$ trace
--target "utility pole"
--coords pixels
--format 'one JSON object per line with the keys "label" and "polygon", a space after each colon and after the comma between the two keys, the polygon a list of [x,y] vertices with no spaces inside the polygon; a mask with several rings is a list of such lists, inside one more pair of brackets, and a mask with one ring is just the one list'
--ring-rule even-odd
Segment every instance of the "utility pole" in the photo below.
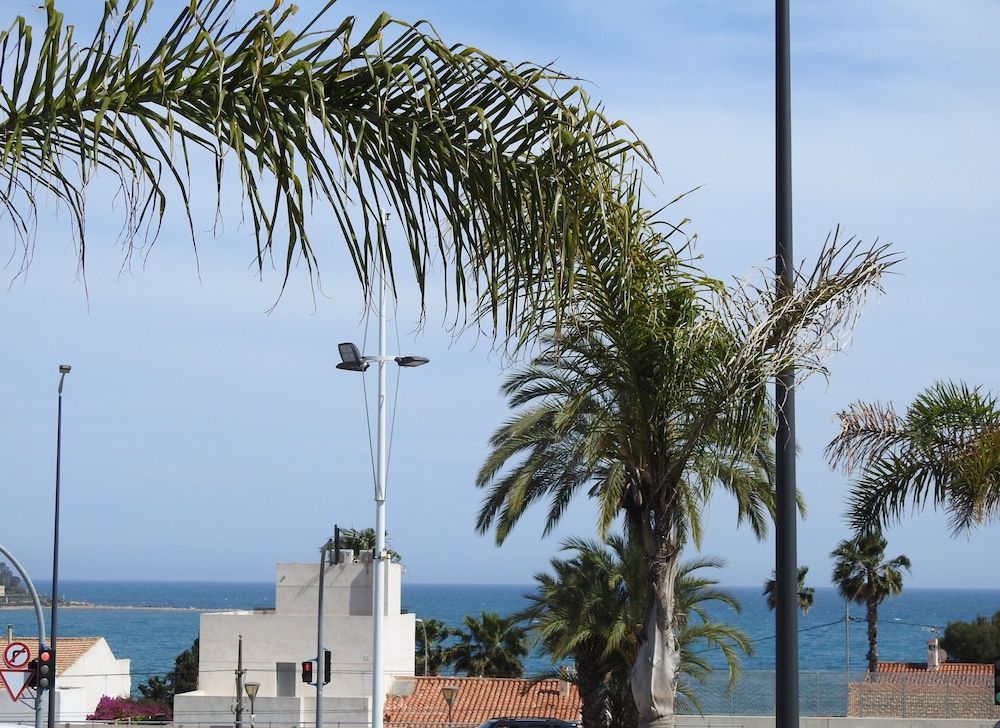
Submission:
{"label": "utility pole", "polygon": [[234,709],[235,713],[235,728],[242,728],[242,714],[243,710],[242,705],[244,671],[243,666],[242,635],[239,635],[238,650],[238,657],[237,670],[235,671],[236,679],[236,700]]}
{"label": "utility pole", "polygon": [[[791,728],[799,724],[797,616],[796,473],[794,402],[795,367],[790,365],[776,377],[775,398],[777,421],[775,445],[776,486],[776,681],[775,706],[776,728]],[[775,197],[776,239],[775,243],[776,299],[780,306],[784,298],[792,295],[794,286],[792,227],[790,60],[790,35],[789,0],[775,0],[775,150],[776,191]]]}
{"label": "utility pole", "polygon": [[333,540],[329,540],[320,547],[320,560],[318,586],[317,630],[316,666],[314,673],[316,688],[315,728],[322,728],[323,722],[323,688],[326,675],[324,671],[323,619],[324,613],[324,577],[327,564],[327,553],[333,553],[335,547]]}

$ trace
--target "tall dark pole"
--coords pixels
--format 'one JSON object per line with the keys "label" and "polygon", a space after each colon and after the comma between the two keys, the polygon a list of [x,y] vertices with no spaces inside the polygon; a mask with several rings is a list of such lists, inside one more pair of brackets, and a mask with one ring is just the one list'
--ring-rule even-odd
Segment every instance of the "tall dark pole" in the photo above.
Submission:
{"label": "tall dark pole", "polygon": [[[51,594],[50,641],[49,646],[56,656],[58,585],[59,529],[60,505],[61,445],[62,400],[63,385],[66,374],[70,372],[72,366],[64,364],[59,366],[60,376],[58,390],[57,429],[55,486],[53,548],[53,560]],[[49,691],[47,724],[48,728],[54,728],[56,703],[55,694],[56,683],[55,664]]]}
{"label": "tall dark pole", "polygon": [[[777,407],[776,462],[776,728],[790,728],[798,725],[799,715],[797,628],[796,479],[795,475],[794,366],[789,365],[775,380],[775,398]],[[776,101],[776,282],[779,298],[792,292],[794,284],[793,274],[791,160],[790,41],[789,0],[776,0],[776,75],[775,97]]]}

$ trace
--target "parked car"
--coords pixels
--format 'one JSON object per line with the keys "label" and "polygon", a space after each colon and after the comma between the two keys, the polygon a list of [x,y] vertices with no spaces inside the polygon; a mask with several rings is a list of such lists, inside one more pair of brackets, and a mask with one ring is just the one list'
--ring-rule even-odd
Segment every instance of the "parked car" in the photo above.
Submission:
{"label": "parked car", "polygon": [[480,724],[479,728],[578,728],[578,723],[554,718],[534,717],[494,717]]}

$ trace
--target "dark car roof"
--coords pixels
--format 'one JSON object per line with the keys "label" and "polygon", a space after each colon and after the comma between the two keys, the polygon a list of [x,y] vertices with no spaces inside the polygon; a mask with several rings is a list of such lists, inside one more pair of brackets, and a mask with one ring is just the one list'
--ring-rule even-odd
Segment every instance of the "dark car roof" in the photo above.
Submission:
{"label": "dark car roof", "polygon": [[535,717],[496,717],[488,720],[482,723],[478,728],[504,728],[508,727],[515,728],[578,728],[578,723],[553,718]]}

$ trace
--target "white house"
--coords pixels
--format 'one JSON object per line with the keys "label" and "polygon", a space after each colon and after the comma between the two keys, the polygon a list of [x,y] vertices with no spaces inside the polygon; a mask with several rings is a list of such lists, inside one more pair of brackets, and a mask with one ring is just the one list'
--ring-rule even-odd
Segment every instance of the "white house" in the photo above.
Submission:
{"label": "white house", "polygon": [[[200,624],[198,690],[174,697],[174,723],[220,725],[232,722],[236,695],[236,672],[242,644],[243,680],[261,684],[253,707],[257,725],[301,725],[315,722],[317,686],[301,681],[301,663],[317,656],[319,563],[283,563],[276,566],[275,609],[203,613]],[[323,646],[332,652],[332,680],[323,687],[324,725],[371,724],[372,684],[372,595],[374,568],[370,558],[355,562],[348,550],[342,564],[327,564],[324,574],[323,605]],[[401,565],[389,563],[386,572],[386,610],[384,620],[384,685],[391,690],[394,675],[414,675],[415,616],[400,613]],[[244,724],[250,726],[249,701],[243,695]]]}
{"label": "white house", "polygon": [[[130,660],[116,658],[103,637],[59,637],[56,642],[55,719],[57,723],[82,722],[95,710],[100,699],[105,695],[114,697],[129,696],[131,688]],[[0,723],[34,723],[34,690],[25,686],[25,672],[3,664],[0,674]],[[26,646],[32,658],[38,655],[38,637],[29,638],[6,635],[0,643],[3,648],[19,643]],[[43,694],[42,710],[47,716],[48,696]]]}

